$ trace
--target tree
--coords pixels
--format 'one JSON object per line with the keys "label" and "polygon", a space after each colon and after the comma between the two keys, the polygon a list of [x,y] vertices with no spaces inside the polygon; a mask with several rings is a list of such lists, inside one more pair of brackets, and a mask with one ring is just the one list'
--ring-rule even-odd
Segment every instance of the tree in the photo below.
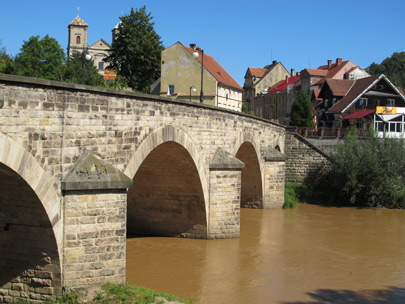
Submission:
{"label": "tree", "polygon": [[313,111],[314,107],[308,95],[304,90],[300,90],[297,95],[294,99],[292,106],[290,118],[290,125],[300,127],[315,127],[314,120],[314,116]]}
{"label": "tree", "polygon": [[28,41],[24,41],[23,45],[19,54],[16,56],[15,61],[16,73],[20,75],[32,77],[43,78],[53,80],[63,80],[65,66],[64,65],[65,55],[63,50],[55,39],[47,35],[43,38],[39,40],[39,36],[31,36]]}
{"label": "tree", "polygon": [[327,193],[333,193],[334,199],[342,203],[349,203],[359,206],[399,208],[405,208],[405,146],[403,140],[393,139],[384,139],[377,137],[376,133],[372,131],[363,139],[358,139],[356,128],[351,128],[344,138],[344,143],[338,144],[338,151],[332,157],[331,167],[322,174],[318,175],[317,189],[322,189]]}
{"label": "tree", "polygon": [[397,86],[400,86],[405,91],[405,52],[394,52],[392,56],[385,59],[381,64],[373,63],[368,67],[366,69],[369,73],[373,75],[380,74],[385,74],[389,78],[391,82]]}
{"label": "tree", "polygon": [[110,64],[107,68],[117,71],[117,74],[126,78],[129,86],[137,90],[145,92],[149,92],[149,87],[160,75],[160,64],[161,52],[164,48],[159,35],[155,32],[151,14],[146,14],[146,8],[145,6],[137,10],[131,9],[131,13],[120,18],[121,22],[119,23],[117,36],[112,43],[112,47],[109,56],[104,60]]}
{"label": "tree", "polygon": [[13,69],[13,61],[11,57],[7,54],[6,49],[5,47],[1,47],[1,41],[0,43],[0,73],[4,73],[9,74]]}
{"label": "tree", "polygon": [[76,83],[82,83],[87,85],[100,86],[104,86],[104,81],[103,76],[98,73],[97,69],[94,65],[93,59],[89,60],[85,60],[84,57],[87,52],[86,51],[82,52],[75,52],[69,57],[67,61],[65,74],[64,79],[69,82]]}

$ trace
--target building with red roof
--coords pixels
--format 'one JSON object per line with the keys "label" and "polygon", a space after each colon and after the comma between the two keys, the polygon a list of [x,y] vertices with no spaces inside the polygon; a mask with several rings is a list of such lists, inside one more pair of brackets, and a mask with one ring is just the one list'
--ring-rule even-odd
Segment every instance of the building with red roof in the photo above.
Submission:
{"label": "building with red roof", "polygon": [[290,74],[280,61],[273,60],[272,64],[268,65],[263,68],[258,68],[248,67],[248,68],[245,74],[244,90],[244,94],[243,99],[251,103],[251,110],[255,110],[252,103],[257,95],[264,92],[286,78],[291,76]]}
{"label": "building with red roof", "polygon": [[349,60],[343,62],[341,58],[337,58],[335,63],[332,63],[332,60],[328,60],[326,65],[319,66],[317,69],[312,69],[308,68],[301,71],[301,88],[307,92],[311,97],[313,89],[320,89],[327,78],[328,79],[347,79],[354,80],[370,76],[367,72],[356,65],[356,64]]}
{"label": "building with red roof", "polygon": [[[242,108],[242,97],[243,89],[225,70],[213,57],[205,53],[194,45],[186,46],[179,42],[176,43],[162,51],[160,88],[160,96],[166,96],[172,98],[200,102],[201,82],[201,75],[203,74],[203,96],[204,104],[220,107],[240,112]],[[201,74],[202,66],[202,56],[203,58],[203,72]],[[195,51],[198,56],[196,57],[192,56]]]}
{"label": "building with red roof", "polygon": [[298,76],[287,77],[283,80],[279,82],[271,88],[265,92],[256,96],[254,102],[255,115],[268,119],[271,119],[277,122],[285,125],[289,125],[289,118],[294,97],[296,84],[300,79],[300,75],[296,75]]}
{"label": "building with red roof", "polygon": [[[317,108],[317,120],[321,127],[342,128],[354,125],[359,128],[367,130],[375,124],[374,114],[379,107],[388,108],[405,108],[405,98],[400,89],[393,85],[391,81],[383,74],[354,80],[344,79],[326,79],[318,96],[322,101]],[[401,130],[404,130],[405,124],[404,120]],[[390,118],[398,118],[393,116]]]}

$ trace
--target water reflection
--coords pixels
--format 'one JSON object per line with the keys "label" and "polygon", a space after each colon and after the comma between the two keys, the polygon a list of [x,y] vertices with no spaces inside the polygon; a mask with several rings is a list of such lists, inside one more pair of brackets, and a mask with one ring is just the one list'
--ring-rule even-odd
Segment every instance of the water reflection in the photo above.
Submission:
{"label": "water reflection", "polygon": [[194,299],[196,303],[320,303],[329,302],[323,300],[332,295],[340,295],[340,299],[349,299],[348,295],[362,297],[366,300],[376,294],[394,295],[399,300],[405,300],[404,290],[399,288],[405,286],[405,224],[405,212],[401,210],[362,210],[351,208],[331,208],[309,205],[301,205],[295,210],[263,210],[241,209],[241,235],[239,239],[209,241],[171,238],[136,238],[127,240],[127,281],[133,284],[149,287],[161,292],[168,292]]}

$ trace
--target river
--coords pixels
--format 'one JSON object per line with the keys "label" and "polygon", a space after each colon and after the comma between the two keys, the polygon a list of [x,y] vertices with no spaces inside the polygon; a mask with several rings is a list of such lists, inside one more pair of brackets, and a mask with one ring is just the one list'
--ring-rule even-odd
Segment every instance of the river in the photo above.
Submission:
{"label": "river", "polygon": [[389,303],[405,303],[405,210],[367,209],[325,207],[313,205],[301,205],[295,210],[271,210],[241,209],[241,235],[239,239],[217,240],[199,240],[157,237],[132,238],[127,240],[127,282],[191,299],[196,303]]}

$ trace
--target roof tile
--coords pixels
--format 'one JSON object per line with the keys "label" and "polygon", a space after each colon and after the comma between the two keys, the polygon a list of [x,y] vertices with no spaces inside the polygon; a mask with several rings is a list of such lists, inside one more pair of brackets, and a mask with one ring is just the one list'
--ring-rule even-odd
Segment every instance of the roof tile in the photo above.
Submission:
{"label": "roof tile", "polygon": [[[230,87],[243,91],[242,87],[219,65],[213,57],[204,53],[204,69],[205,67],[215,79],[220,83],[226,86]],[[182,44],[185,49],[192,54],[193,54],[194,50],[193,49]],[[201,64],[201,56],[199,56],[195,59]]]}

